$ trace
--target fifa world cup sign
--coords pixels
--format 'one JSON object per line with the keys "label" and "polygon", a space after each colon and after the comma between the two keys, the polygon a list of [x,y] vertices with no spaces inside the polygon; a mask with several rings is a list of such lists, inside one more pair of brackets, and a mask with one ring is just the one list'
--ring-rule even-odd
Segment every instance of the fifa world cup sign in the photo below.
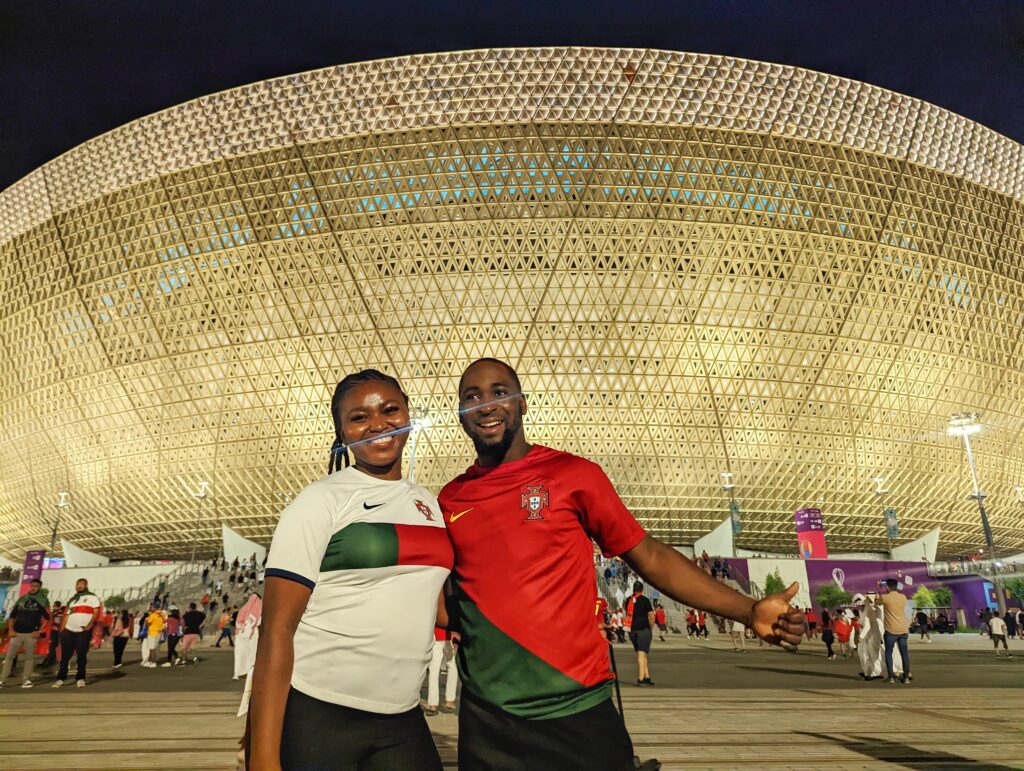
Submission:
{"label": "fifa world cup sign", "polygon": [[795,512],[796,531],[800,556],[805,559],[823,559],[828,557],[826,540],[822,517],[820,508],[805,508]]}

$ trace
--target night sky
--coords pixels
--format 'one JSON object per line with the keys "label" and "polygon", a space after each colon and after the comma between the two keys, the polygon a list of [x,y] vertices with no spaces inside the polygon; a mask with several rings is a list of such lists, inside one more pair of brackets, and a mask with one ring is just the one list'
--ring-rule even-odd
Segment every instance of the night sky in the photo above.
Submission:
{"label": "night sky", "polygon": [[60,0],[0,5],[0,189],[83,141],[149,113],[204,95],[258,80],[343,63],[414,53],[506,46],[574,45],[648,47],[731,55],[799,66],[868,82],[935,103],[1024,142],[1024,3],[1019,0],[886,0],[675,2],[549,0],[545,2],[363,2],[316,0],[217,2],[210,0]]}

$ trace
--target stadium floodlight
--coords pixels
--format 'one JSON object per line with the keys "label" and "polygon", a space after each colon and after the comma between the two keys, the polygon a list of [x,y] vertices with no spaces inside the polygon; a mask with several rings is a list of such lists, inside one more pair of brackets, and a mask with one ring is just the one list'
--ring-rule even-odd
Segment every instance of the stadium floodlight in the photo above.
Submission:
{"label": "stadium floodlight", "polygon": [[[973,491],[968,497],[975,500],[978,506],[986,544],[991,562],[994,567],[996,563],[994,543],[992,533],[984,504],[984,500],[987,494],[981,490],[975,461],[969,437],[981,431],[981,420],[979,414],[971,412],[965,412],[952,415],[948,423],[947,432],[952,436],[958,436],[962,439],[972,477]],[[1000,615],[1006,615],[1006,606],[1003,587],[996,585],[996,594]]]}
{"label": "stadium floodlight", "polygon": [[733,473],[729,471],[725,471],[720,474],[723,479],[722,485],[722,489],[727,492],[734,490],[735,486],[734,482],[732,481],[733,477]]}
{"label": "stadium floodlight", "polygon": [[951,417],[947,427],[947,431],[950,435],[957,436],[968,436],[980,432],[982,427],[980,420],[980,416],[976,413],[967,412],[955,414]]}

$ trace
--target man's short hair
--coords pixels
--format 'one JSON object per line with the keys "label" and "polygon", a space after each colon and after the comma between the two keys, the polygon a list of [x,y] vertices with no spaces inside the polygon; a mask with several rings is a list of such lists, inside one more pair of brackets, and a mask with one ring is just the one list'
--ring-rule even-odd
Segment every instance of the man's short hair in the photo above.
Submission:
{"label": "man's short hair", "polygon": [[506,362],[492,357],[482,357],[472,362],[464,369],[458,385],[459,392],[461,389],[465,374],[469,369],[479,363],[488,363],[497,364],[504,367],[516,388],[517,392],[522,393],[522,387],[518,375],[514,368]]}
{"label": "man's short hair", "polygon": [[40,579],[36,578],[37,579],[32,579],[29,584],[37,584],[42,585],[42,581]]}
{"label": "man's short hair", "polygon": [[890,578],[886,580],[887,587],[891,590],[897,590],[899,586],[898,579]]}
{"label": "man's short hair", "polygon": [[76,579],[76,583],[80,581],[85,583],[88,584],[88,579],[83,577],[79,577],[81,578]]}
{"label": "man's short hair", "polygon": [[189,609],[194,611],[195,610],[197,609],[197,606],[195,602],[191,602],[189,605]]}
{"label": "man's short hair", "polygon": [[633,585],[633,592],[642,592],[644,584],[640,581],[635,581]]}

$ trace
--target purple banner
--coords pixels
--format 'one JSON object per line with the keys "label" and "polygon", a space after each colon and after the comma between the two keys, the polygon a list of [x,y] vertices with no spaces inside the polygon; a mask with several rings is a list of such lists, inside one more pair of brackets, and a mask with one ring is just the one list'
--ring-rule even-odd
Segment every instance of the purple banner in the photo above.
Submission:
{"label": "purple banner", "polygon": [[44,559],[47,550],[33,550],[27,552],[22,572],[22,583],[30,582],[34,580],[41,579]]}
{"label": "purple banner", "polygon": [[805,559],[823,559],[828,557],[828,553],[821,510],[816,508],[805,508],[795,512],[794,519],[795,520],[799,554]]}

